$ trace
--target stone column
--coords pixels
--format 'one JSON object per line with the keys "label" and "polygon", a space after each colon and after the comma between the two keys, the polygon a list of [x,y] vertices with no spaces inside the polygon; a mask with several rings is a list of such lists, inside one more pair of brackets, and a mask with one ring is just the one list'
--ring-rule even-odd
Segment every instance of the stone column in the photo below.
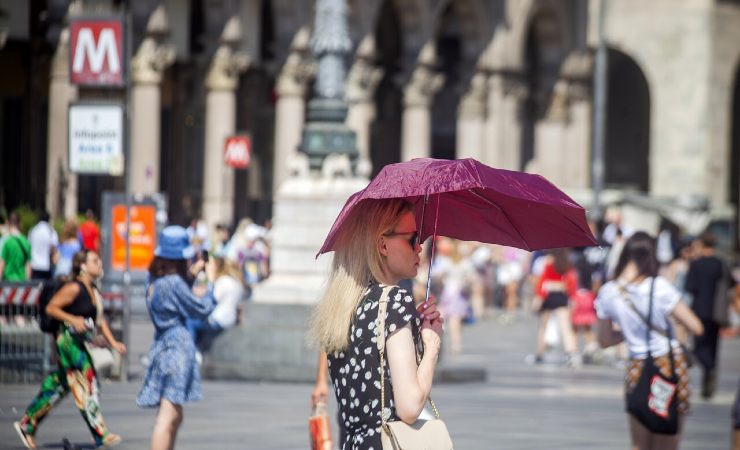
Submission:
{"label": "stone column", "polygon": [[375,57],[374,44],[374,39],[369,35],[361,42],[356,54],[355,61],[351,68],[347,78],[346,95],[349,108],[346,123],[349,128],[355,132],[359,158],[358,166],[368,170],[367,176],[371,170],[370,145],[370,127],[375,117],[376,112],[374,100],[375,90],[383,75],[383,71],[372,63]]}
{"label": "stone column", "polygon": [[591,129],[591,89],[592,57],[586,53],[571,53],[562,64],[560,77],[555,84],[545,116],[536,126],[535,156],[526,170],[542,174],[559,186],[582,189],[590,187],[591,159],[590,143]]}
{"label": "stone column", "polygon": [[147,26],[147,34],[132,60],[132,77],[133,85],[131,95],[132,108],[131,121],[131,189],[133,194],[152,194],[159,191],[161,119],[161,96],[160,85],[165,68],[174,62],[176,52],[172,46],[160,44],[157,38],[166,35],[168,31],[167,19],[164,7],[160,6],[152,15]]}
{"label": "stone column", "polygon": [[308,46],[309,34],[307,29],[303,29],[296,34],[290,54],[281,70],[276,82],[276,91],[277,97],[275,117],[275,142],[274,152],[275,158],[273,180],[273,192],[278,192],[280,185],[288,178],[290,163],[294,158],[301,140],[305,116],[305,96],[308,83],[313,73],[313,68],[309,60],[309,51]]}
{"label": "stone column", "polygon": [[221,42],[213,58],[205,80],[206,91],[205,146],[202,215],[212,232],[218,222],[232,223],[234,219],[233,215],[234,189],[234,170],[224,164],[224,143],[227,136],[234,133],[236,124],[236,92],[240,73],[247,69],[249,62],[247,56],[235,50],[241,34],[238,18],[231,18],[225,27],[221,38]]}
{"label": "stone column", "polygon": [[487,78],[485,74],[479,72],[474,74],[470,82],[469,88],[461,98],[458,109],[456,153],[457,158],[471,158],[480,159],[484,152],[485,139],[486,103],[487,85]]}
{"label": "stone column", "polygon": [[589,188],[591,184],[591,140],[592,130],[591,126],[592,106],[592,93],[590,76],[569,81],[568,88],[569,121],[566,130],[566,146],[569,150],[571,163],[565,169],[566,187],[581,188]]}
{"label": "stone column", "polygon": [[415,68],[409,81],[404,90],[404,109],[402,119],[401,154],[401,161],[407,161],[415,158],[431,156],[431,104],[436,93],[442,86],[444,82],[444,76],[434,71],[431,63],[422,63]]}
{"label": "stone column", "polygon": [[488,114],[486,124],[486,136],[485,140],[487,145],[486,153],[481,160],[498,168],[513,170],[519,170],[520,166],[521,118],[521,112],[522,102],[528,90],[520,75],[511,72],[497,71],[488,79]]}
{"label": "stone column", "polygon": [[567,167],[571,165],[579,165],[572,154],[572,149],[567,144],[567,127],[569,120],[569,114],[567,92],[567,82],[561,79],[557,81],[553,89],[547,111],[544,117],[535,124],[535,146],[533,159],[526,165],[525,170],[534,173],[539,173],[558,186],[570,186],[571,181],[566,178]]}
{"label": "stone column", "polygon": [[69,31],[66,27],[61,33],[51,65],[51,75],[49,93],[47,161],[47,177],[46,206],[52,216],[75,217],[77,213],[77,175],[68,170],[68,108],[70,103],[77,99],[78,91],[76,86],[69,83]]}

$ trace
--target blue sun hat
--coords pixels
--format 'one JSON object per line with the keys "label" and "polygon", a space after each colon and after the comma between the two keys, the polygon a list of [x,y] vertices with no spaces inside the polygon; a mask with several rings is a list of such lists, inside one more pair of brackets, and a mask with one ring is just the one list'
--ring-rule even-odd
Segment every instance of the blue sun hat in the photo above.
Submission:
{"label": "blue sun hat", "polygon": [[158,240],[158,245],[155,250],[154,255],[166,259],[191,259],[195,254],[194,248],[190,244],[189,238],[186,229],[181,226],[172,225],[166,227],[160,232]]}

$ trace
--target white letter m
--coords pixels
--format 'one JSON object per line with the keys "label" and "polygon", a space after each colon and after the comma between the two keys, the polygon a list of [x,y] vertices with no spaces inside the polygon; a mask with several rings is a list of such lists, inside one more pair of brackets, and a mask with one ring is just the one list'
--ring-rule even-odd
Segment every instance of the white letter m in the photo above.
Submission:
{"label": "white letter m", "polygon": [[111,73],[116,73],[120,72],[119,58],[114,33],[112,29],[108,28],[101,30],[98,41],[96,45],[91,28],[81,28],[78,34],[77,42],[73,64],[73,72],[80,72],[83,70],[85,58],[89,57],[90,69],[93,73],[99,73],[102,69],[104,60],[107,56],[108,68]]}

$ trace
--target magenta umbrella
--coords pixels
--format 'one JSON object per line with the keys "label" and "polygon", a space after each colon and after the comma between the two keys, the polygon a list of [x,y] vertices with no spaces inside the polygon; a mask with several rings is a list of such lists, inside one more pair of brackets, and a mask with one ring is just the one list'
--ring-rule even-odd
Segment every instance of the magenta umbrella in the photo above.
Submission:
{"label": "magenta umbrella", "polygon": [[451,160],[422,158],[385,166],[367,187],[351,196],[335,221],[317,256],[333,250],[338,233],[347,217],[365,200],[403,198],[415,204],[417,225],[421,243],[434,234],[451,238],[511,246],[530,251],[539,249],[589,246],[597,244],[586,222],[585,209],[543,177],[538,175],[492,168],[473,159]]}

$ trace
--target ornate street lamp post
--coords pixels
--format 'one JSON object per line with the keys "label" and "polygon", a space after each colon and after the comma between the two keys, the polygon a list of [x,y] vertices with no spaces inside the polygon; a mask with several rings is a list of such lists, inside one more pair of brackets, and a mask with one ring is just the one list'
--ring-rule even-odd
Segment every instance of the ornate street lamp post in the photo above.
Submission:
{"label": "ornate street lamp post", "polygon": [[317,0],[316,5],[314,29],[311,44],[312,51],[318,62],[318,71],[315,83],[315,97],[309,102],[307,122],[304,128],[300,148],[308,157],[311,170],[320,170],[323,160],[332,153],[347,155],[351,162],[353,171],[355,170],[358,156],[355,133],[344,124],[347,113],[347,104],[344,97],[344,86],[346,75],[344,56],[351,50],[351,42],[347,28],[345,0]]}

